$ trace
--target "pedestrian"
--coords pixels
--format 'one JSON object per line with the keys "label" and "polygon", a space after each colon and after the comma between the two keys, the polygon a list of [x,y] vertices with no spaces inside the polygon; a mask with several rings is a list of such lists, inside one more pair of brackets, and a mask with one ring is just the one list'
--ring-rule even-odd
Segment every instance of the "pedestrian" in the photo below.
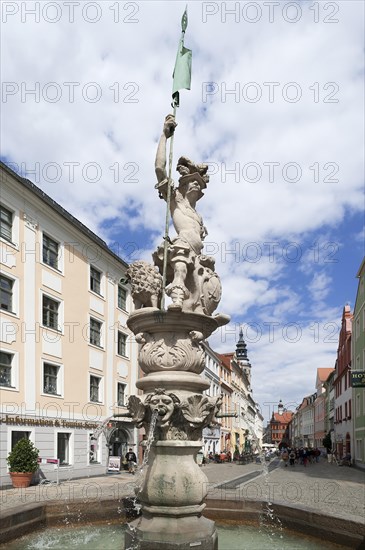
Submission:
{"label": "pedestrian", "polygon": [[283,451],[281,456],[283,461],[284,461],[285,467],[289,466],[288,465],[288,462],[289,454],[287,450],[285,448],[284,451]]}
{"label": "pedestrian", "polygon": [[321,454],[321,451],[317,448],[315,448],[314,453],[315,460],[318,464],[319,460]]}
{"label": "pedestrian", "polygon": [[306,467],[308,459],[308,455],[307,448],[304,448],[303,451],[303,465]]}
{"label": "pedestrian", "polygon": [[126,453],[125,458],[128,464],[128,471],[129,473],[134,474],[135,467],[137,462],[136,454],[132,451],[132,448],[129,448],[129,451]]}
{"label": "pedestrian", "polygon": [[294,466],[295,465],[295,461],[296,455],[294,449],[292,449],[289,454],[289,461],[291,466]]}
{"label": "pedestrian", "polygon": [[331,449],[327,449],[327,459],[329,464],[332,464],[333,455]]}

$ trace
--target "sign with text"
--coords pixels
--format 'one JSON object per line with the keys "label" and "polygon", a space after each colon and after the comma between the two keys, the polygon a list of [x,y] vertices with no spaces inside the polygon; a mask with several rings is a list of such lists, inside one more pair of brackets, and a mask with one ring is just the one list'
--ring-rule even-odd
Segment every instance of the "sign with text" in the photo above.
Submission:
{"label": "sign with text", "polygon": [[351,373],[351,377],[352,387],[356,388],[357,387],[365,387],[365,371],[352,371]]}
{"label": "sign with text", "polygon": [[120,471],[121,461],[121,457],[117,456],[109,456],[108,463],[108,472],[118,472]]}

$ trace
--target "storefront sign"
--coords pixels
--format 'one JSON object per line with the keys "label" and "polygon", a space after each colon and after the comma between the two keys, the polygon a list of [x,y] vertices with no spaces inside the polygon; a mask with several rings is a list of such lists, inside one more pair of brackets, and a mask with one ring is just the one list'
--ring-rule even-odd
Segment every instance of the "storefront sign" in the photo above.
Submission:
{"label": "storefront sign", "polygon": [[108,471],[111,472],[119,472],[120,470],[121,461],[121,457],[117,456],[109,456],[108,463]]}
{"label": "storefront sign", "polygon": [[351,374],[352,387],[356,388],[357,387],[365,387],[365,371],[352,371]]}
{"label": "storefront sign", "polygon": [[85,422],[71,421],[60,419],[33,418],[28,418],[16,416],[5,415],[4,417],[0,417],[0,422],[9,425],[15,425],[38,426],[46,427],[67,428],[78,428],[94,430],[99,426],[95,423]]}

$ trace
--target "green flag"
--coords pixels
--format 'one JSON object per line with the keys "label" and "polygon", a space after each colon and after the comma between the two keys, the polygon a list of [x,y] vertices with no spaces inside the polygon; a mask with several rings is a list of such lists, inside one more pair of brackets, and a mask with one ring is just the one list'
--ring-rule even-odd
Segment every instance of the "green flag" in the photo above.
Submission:
{"label": "green flag", "polygon": [[179,105],[179,90],[184,89],[190,89],[191,83],[192,51],[184,47],[184,34],[187,27],[188,20],[187,15],[187,10],[186,8],[182,18],[181,24],[182,32],[182,36],[180,40],[173,74],[173,88],[172,95],[175,100],[177,105]]}

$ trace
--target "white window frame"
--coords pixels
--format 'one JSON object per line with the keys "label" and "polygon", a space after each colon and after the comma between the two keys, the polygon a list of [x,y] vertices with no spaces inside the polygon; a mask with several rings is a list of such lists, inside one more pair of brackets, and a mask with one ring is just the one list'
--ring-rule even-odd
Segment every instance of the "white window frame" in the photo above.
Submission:
{"label": "white window frame", "polygon": [[10,242],[4,237],[0,236],[0,241],[14,248],[19,249],[19,210],[10,205],[8,202],[1,197],[0,205],[11,212],[13,214],[12,225],[12,233]]}
{"label": "white window frame", "polygon": [[[53,361],[48,360],[43,358],[41,365],[41,389],[40,391],[41,395],[51,398],[64,399],[64,365]],[[58,367],[57,382],[57,394],[50,393],[44,392],[44,367],[46,363],[52,366]]]}
{"label": "white window frame", "polygon": [[19,391],[19,353],[15,351],[0,347],[0,351],[8,354],[13,356],[11,367],[11,387],[1,385],[0,388],[1,391]]}
{"label": "white window frame", "polygon": [[87,450],[86,454],[87,460],[87,465],[90,466],[99,465],[99,467],[102,463],[102,435],[101,433],[97,439],[96,438],[97,446],[97,460],[92,462],[90,460],[90,453],[91,437],[94,433],[91,431],[87,433]]}
{"label": "white window frame", "polygon": [[56,429],[54,432],[54,458],[58,458],[58,433],[66,433],[70,434],[69,441],[69,464],[63,466],[59,463],[59,467],[65,470],[73,468],[75,463],[74,460],[74,430],[65,428],[60,429]]}
{"label": "white window frame", "polygon": [[[88,383],[88,403],[99,405],[103,405],[104,403],[104,377],[92,372],[89,372]],[[99,389],[99,396],[98,394],[99,401],[92,401],[91,398],[90,394],[91,384],[91,377],[98,378],[99,380],[98,391]]]}
{"label": "white window frame", "polygon": [[[125,313],[128,313],[129,311],[129,306],[128,308],[129,302],[129,293],[127,288],[123,285],[119,283],[117,286],[117,308],[121,311]],[[123,289],[126,293],[125,301],[126,305],[126,307],[124,308],[119,306],[119,288]]]}
{"label": "white window frame", "polygon": [[[130,355],[129,352],[129,340],[128,342],[129,335],[125,332],[122,330],[117,329],[117,348],[116,352],[117,356],[122,358],[126,358],[128,359]],[[126,354],[124,355],[119,354],[119,333],[126,337],[125,344],[125,350]]]}
{"label": "white window frame", "polygon": [[[126,407],[127,397],[127,387],[128,387],[126,383],[121,381],[117,381],[116,388],[116,401],[117,407]],[[120,384],[124,386],[124,405],[120,405],[119,402],[119,393],[118,389],[119,385]]]}
{"label": "white window frame", "polygon": [[[58,334],[64,334],[64,304],[63,300],[58,297],[60,296],[55,296],[49,292],[46,292],[42,290],[40,292],[40,325],[43,329],[55,332]],[[43,324],[43,297],[46,297],[50,299],[59,304],[58,311],[58,329],[53,328]]]}
{"label": "white window frame", "polygon": [[[100,349],[104,350],[104,334],[105,322],[101,319],[93,315],[89,315],[89,321],[88,340],[88,344],[93,347],[100,350]],[[97,322],[101,325],[100,328],[100,345],[95,344],[90,341],[91,337],[91,322],[92,320]]]}
{"label": "white window frame", "polygon": [[[42,229],[41,232],[40,255],[41,264],[59,275],[61,274],[64,275],[64,244],[53,232],[46,229]],[[43,244],[44,236],[48,237],[54,241],[58,244],[58,255],[57,268],[54,267],[48,264],[43,261]]]}
{"label": "white window frame", "polygon": [[[105,276],[104,272],[100,267],[96,265],[91,263],[90,265],[89,263],[88,276],[88,288],[90,293],[97,297],[105,300]],[[100,294],[95,291],[91,289],[91,269],[93,269],[99,272],[100,274]]]}
{"label": "white window frame", "polygon": [[0,315],[7,314],[11,316],[19,318],[19,312],[20,314],[19,305],[19,278],[1,269],[1,276],[13,281],[12,294],[12,307],[13,311],[10,311],[0,308]]}

